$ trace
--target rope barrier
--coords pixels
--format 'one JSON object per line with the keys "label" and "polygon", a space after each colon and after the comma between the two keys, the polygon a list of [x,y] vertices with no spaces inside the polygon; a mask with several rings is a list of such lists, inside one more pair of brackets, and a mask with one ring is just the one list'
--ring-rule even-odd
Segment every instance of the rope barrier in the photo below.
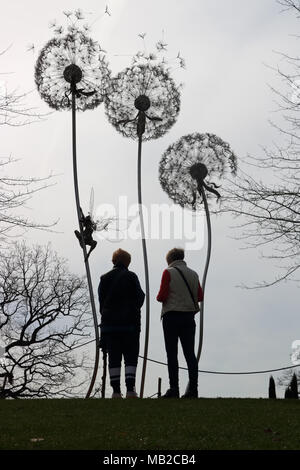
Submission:
{"label": "rope barrier", "polygon": [[[202,370],[198,369],[198,373],[202,373],[218,375],[251,375],[262,374],[281,371],[300,367],[300,364],[296,365],[294,365],[286,366],[278,368],[264,370],[252,371],[244,371],[234,372],[220,371]],[[91,343],[95,341],[96,340],[91,340],[87,342],[69,349],[69,351],[71,351],[79,348]],[[161,365],[167,366],[167,363],[149,358],[147,358],[147,361],[155,363]],[[179,366],[179,369],[184,370],[188,370],[188,368],[186,367]],[[62,353],[63,352],[59,352],[53,355],[53,356],[57,355]],[[144,357],[140,355],[137,357],[144,359]]]}
{"label": "rope barrier", "polygon": [[[296,365],[293,365],[274,369],[255,371],[248,371],[232,372],[218,371],[202,370],[198,369],[198,372],[203,373],[221,375],[248,375],[261,374],[273,372],[295,368],[300,367],[300,364]],[[167,365],[167,363],[148,358],[149,361],[162,365]],[[188,370],[188,368],[180,366],[179,365],[179,369],[186,370]],[[138,356],[141,357],[143,356]]]}

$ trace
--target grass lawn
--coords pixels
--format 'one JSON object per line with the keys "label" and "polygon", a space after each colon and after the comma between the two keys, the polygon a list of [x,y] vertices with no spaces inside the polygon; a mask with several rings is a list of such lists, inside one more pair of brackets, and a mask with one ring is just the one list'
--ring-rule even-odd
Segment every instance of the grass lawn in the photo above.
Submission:
{"label": "grass lawn", "polygon": [[300,449],[300,400],[227,399],[169,400],[146,399],[142,400],[103,400],[97,399],[85,400],[75,399],[61,400],[0,400],[0,449],[65,449],[122,450],[126,449],[137,450],[171,450],[272,449]]}

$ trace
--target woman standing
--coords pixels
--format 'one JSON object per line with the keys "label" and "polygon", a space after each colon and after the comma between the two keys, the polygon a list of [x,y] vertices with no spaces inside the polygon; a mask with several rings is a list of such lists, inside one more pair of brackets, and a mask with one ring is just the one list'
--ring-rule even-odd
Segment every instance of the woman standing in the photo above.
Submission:
{"label": "woman standing", "polygon": [[110,382],[113,389],[112,398],[122,398],[120,386],[121,363],[123,357],[125,364],[125,380],[127,391],[126,398],[136,398],[135,385],[136,372],[139,350],[139,343],[141,324],[141,308],[144,301],[145,295],[140,285],[137,275],[133,272],[127,269],[131,261],[131,254],[121,249],[114,252],[112,257],[113,269],[107,273],[101,276],[98,292],[100,306],[101,322],[101,342],[105,344],[106,349],[108,352],[109,364]]}
{"label": "woman standing", "polygon": [[162,398],[179,398],[178,357],[178,339],[180,339],[181,344],[188,368],[189,378],[189,389],[181,398],[198,398],[198,365],[194,350],[195,334],[195,323],[194,316],[199,310],[198,302],[203,301],[203,293],[199,282],[199,278],[197,273],[188,267],[184,259],[184,250],[179,248],[174,248],[167,253],[166,258],[168,268],[163,272],[160,289],[156,299],[162,303],[162,310],[161,314],[162,318],[165,344],[167,356],[170,388]]}

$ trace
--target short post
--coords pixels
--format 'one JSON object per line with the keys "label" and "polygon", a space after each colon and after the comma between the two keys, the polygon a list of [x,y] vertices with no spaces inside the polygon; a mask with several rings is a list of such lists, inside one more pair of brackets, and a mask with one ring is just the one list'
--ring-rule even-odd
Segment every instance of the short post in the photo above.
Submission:
{"label": "short post", "polygon": [[102,381],[101,394],[101,398],[105,398],[106,381],[107,371],[107,353],[106,349],[103,349],[103,370]]}
{"label": "short post", "polygon": [[159,376],[158,381],[158,393],[157,395],[159,399],[161,396],[161,386],[162,380]]}

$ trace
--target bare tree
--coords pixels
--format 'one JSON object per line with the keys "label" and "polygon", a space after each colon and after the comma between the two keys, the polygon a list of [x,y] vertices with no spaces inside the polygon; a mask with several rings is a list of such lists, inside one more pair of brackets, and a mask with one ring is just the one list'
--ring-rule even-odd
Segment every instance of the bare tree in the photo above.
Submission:
{"label": "bare tree", "polygon": [[256,287],[265,287],[273,285],[285,279],[291,279],[300,266],[300,193],[299,188],[300,180],[294,171],[294,182],[288,182],[288,176],[285,172],[285,184],[271,185],[267,182],[258,181],[253,177],[240,172],[236,180],[222,193],[226,195],[226,201],[220,211],[230,211],[233,215],[243,220],[235,226],[241,230],[239,238],[245,241],[247,246],[251,248],[261,247],[264,253],[263,257],[273,259],[276,263],[278,274],[275,279],[256,284]]}
{"label": "bare tree", "polygon": [[[48,225],[36,223],[23,216],[16,215],[16,209],[26,204],[33,194],[49,186],[50,175],[44,178],[18,177],[12,177],[5,174],[7,166],[17,161],[17,160],[10,157],[0,159],[0,233],[1,241],[7,241],[9,236],[16,235],[15,228],[24,228],[48,229],[55,224]],[[36,109],[25,103],[29,93],[20,93],[17,89],[9,90],[6,85],[0,87],[0,127],[6,125],[16,127],[23,126],[43,119],[47,115],[37,113]],[[8,48],[0,52],[0,57],[10,49],[10,45]],[[0,73],[5,76],[5,71]]]}
{"label": "bare tree", "polygon": [[[258,287],[264,287],[272,285],[283,280],[295,279],[295,274],[300,268],[300,134],[300,57],[291,57],[285,54],[280,54],[285,60],[286,70],[277,69],[278,76],[283,83],[281,90],[272,89],[279,101],[279,109],[282,113],[286,124],[286,129],[271,123],[278,129],[281,139],[281,145],[274,145],[271,149],[263,148],[263,154],[259,157],[249,157],[243,162],[235,181],[231,181],[223,192],[225,202],[221,211],[229,211],[241,220],[237,226],[241,229],[241,238],[245,240],[248,246],[255,248],[262,246],[264,257],[275,260],[278,270],[278,274],[275,279],[255,285]],[[300,13],[300,1],[279,0],[280,5]]]}
{"label": "bare tree", "polygon": [[2,88],[0,95],[0,125],[7,125],[17,127],[32,123],[43,119],[42,115],[37,113],[36,109],[32,107],[31,108],[26,105],[25,101],[29,94],[30,93],[21,93],[16,89],[10,91],[6,88]]}
{"label": "bare tree", "polygon": [[90,331],[88,295],[84,279],[70,273],[65,260],[58,257],[49,246],[45,247],[37,246],[31,248],[24,244],[15,244],[10,254],[2,255],[0,261],[0,335],[2,346],[5,350],[5,356],[0,357],[0,398],[73,396],[80,391],[83,362],[82,355],[72,350],[84,344]]}
{"label": "bare tree", "polygon": [[296,10],[296,12],[300,13],[300,0],[277,0],[278,4],[283,6],[285,11],[292,9]]}
{"label": "bare tree", "polygon": [[[17,89],[10,90],[3,81],[0,90],[0,125],[19,126],[23,126],[27,124],[41,120],[50,113],[44,114],[38,113],[36,108],[28,105],[26,101],[31,92],[21,92]],[[4,50],[0,52],[0,57],[6,53],[11,47],[11,45]],[[5,72],[1,72],[1,76],[8,75]]]}

